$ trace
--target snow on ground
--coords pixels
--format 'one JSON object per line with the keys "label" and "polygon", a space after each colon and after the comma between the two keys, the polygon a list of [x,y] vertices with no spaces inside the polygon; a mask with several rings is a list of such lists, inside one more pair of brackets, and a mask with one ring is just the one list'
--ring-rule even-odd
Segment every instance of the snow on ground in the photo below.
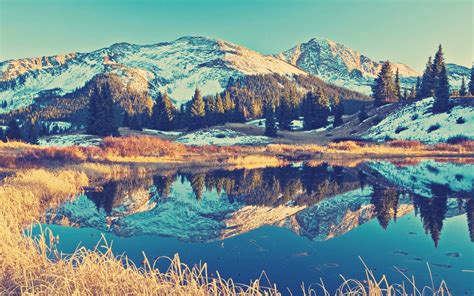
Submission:
{"label": "snow on ground", "polygon": [[[429,143],[442,142],[453,136],[461,135],[474,139],[474,107],[456,106],[448,112],[433,114],[431,110],[434,100],[433,98],[427,98],[402,107],[398,110],[391,113],[383,120],[378,124],[370,129],[363,137],[368,139],[383,140],[387,138],[405,140],[417,140]],[[460,123],[462,118],[466,122]],[[439,125],[438,129],[435,128]]]}
{"label": "snow on ground", "polygon": [[165,131],[150,129],[143,129],[142,131],[145,133],[159,135],[174,136],[178,136],[182,134],[182,132],[174,131]]}
{"label": "snow on ground", "polygon": [[[295,131],[299,131],[303,130],[304,124],[304,119],[303,117],[299,117],[299,119],[292,120],[291,123],[291,130]],[[260,119],[256,119],[246,122],[246,124],[255,126],[264,127],[265,127],[265,125],[266,119],[262,118]],[[329,123],[327,127],[319,128],[321,129],[311,130],[310,130],[306,132],[319,131],[325,130],[328,128],[332,126],[332,123],[334,119],[333,116],[329,116],[328,119],[328,123]],[[277,124],[278,127],[278,121],[276,124]]]}
{"label": "snow on ground", "polygon": [[71,129],[73,126],[71,122],[59,121],[40,121],[40,125],[41,124],[47,127],[48,131],[52,133],[53,129],[57,129],[59,131],[65,131]]}
{"label": "snow on ground", "polygon": [[66,134],[62,135],[55,135],[51,136],[43,137],[39,139],[39,145],[46,147],[64,147],[76,145],[81,147],[94,146],[99,145],[102,141],[102,139],[96,136],[83,134]]}
{"label": "snow on ground", "polygon": [[216,145],[221,146],[244,145],[249,145],[264,144],[269,142],[269,138],[264,136],[255,136],[247,135],[228,129],[223,129],[211,128],[204,130],[200,130],[190,133],[184,135],[178,138],[176,141],[188,145]]}
{"label": "snow on ground", "polygon": [[388,162],[374,162],[370,163],[370,167],[376,170],[388,180],[393,183],[404,188],[410,189],[416,194],[426,197],[433,197],[432,185],[437,184],[444,185],[454,192],[472,192],[474,189],[474,165],[470,164],[461,164],[442,162],[437,162],[433,160],[425,160],[415,166],[406,166],[400,167]]}

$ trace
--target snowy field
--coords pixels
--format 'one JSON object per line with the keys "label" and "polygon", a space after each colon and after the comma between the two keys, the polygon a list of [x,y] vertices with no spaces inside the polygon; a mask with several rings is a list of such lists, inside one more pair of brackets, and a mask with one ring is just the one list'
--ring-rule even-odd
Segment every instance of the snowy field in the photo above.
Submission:
{"label": "snowy field", "polygon": [[[303,117],[299,117],[299,119],[293,120],[291,122],[291,130],[294,131],[302,131],[304,126],[304,119]],[[256,119],[246,122],[246,124],[260,127],[264,128],[266,120],[263,118],[261,119]],[[321,131],[325,130],[331,127],[334,120],[334,116],[329,116],[328,119],[328,126],[319,129],[306,131],[306,132]],[[278,121],[277,123],[276,122],[278,128]]]}
{"label": "snowy field", "polygon": [[451,137],[460,135],[474,139],[474,108],[470,107],[456,106],[447,112],[435,114],[431,111],[434,100],[433,98],[427,98],[412,104],[405,106],[396,111],[391,113],[384,119],[365,134],[363,138],[383,141],[388,138],[402,140],[417,140],[428,143],[444,142]]}
{"label": "snowy field", "polygon": [[[296,131],[297,130],[302,130],[303,128],[303,118],[301,117],[300,119],[291,121],[291,129]],[[262,118],[260,119],[256,119],[246,122],[246,124],[260,127],[264,128],[265,126],[266,119]],[[278,121],[277,123],[276,122],[278,128]]]}
{"label": "snowy field", "polygon": [[269,142],[269,138],[264,136],[253,136],[245,135],[241,133],[228,129],[221,129],[212,128],[205,130],[201,130],[194,132],[186,134],[178,138],[176,141],[188,145],[216,145],[221,146],[244,145],[252,145],[265,144]]}
{"label": "snowy field", "polygon": [[146,129],[146,128],[142,130],[142,131],[147,134],[157,135],[174,136],[178,136],[182,134],[182,132],[176,131],[164,131],[152,129]]}
{"label": "snowy field", "polygon": [[66,135],[58,135],[43,137],[38,140],[40,146],[49,147],[64,147],[71,146],[75,145],[83,147],[91,146],[95,146],[99,145],[102,141],[102,139],[98,137],[92,135],[80,134],[70,134]]}

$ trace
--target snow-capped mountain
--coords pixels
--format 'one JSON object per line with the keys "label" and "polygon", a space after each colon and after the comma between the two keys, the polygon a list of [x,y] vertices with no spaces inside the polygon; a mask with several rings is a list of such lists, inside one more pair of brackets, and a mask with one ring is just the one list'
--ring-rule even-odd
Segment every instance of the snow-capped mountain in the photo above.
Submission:
{"label": "snow-capped mountain", "polygon": [[[276,56],[292,64],[309,73],[317,76],[328,82],[367,94],[371,93],[371,86],[374,79],[378,73],[383,62],[375,61],[368,57],[346,46],[327,39],[317,38],[313,38],[307,42],[299,44],[288,50],[281,53]],[[398,69],[401,77],[402,86],[411,87],[416,81],[416,77],[422,74],[403,63],[392,62],[393,69]],[[460,85],[460,81],[463,76],[467,79],[469,74],[469,69],[465,67],[453,64],[447,64],[448,71],[451,85],[456,87]]]}
{"label": "snow-capped mountain", "polygon": [[174,100],[179,104],[190,99],[195,88],[199,87],[204,94],[209,94],[224,90],[230,77],[238,77],[244,75],[277,73],[282,75],[305,74],[305,72],[292,65],[272,56],[266,56],[251,50],[222,40],[200,37],[183,37],[174,41],[142,46],[128,43],[120,43],[88,53],[73,53],[48,57],[33,58],[5,61],[0,63],[0,100],[7,100],[8,106],[3,112],[31,104],[34,98],[44,91],[52,91],[56,94],[63,95],[83,86],[97,74],[111,72],[133,74],[145,78],[148,82],[150,91],[152,95],[158,91],[167,91]]}
{"label": "snow-capped mountain", "polygon": [[[125,43],[118,43],[111,46],[87,53],[71,53],[46,57],[27,58],[0,62],[0,102],[6,101],[7,107],[0,107],[0,114],[33,104],[36,97],[47,94],[60,95],[68,94],[83,86],[98,74],[115,73],[123,78],[128,87],[146,89],[153,96],[159,91],[166,91],[178,105],[190,99],[195,88],[199,87],[204,95],[215,93],[224,89],[230,77],[261,74],[300,75],[313,74],[328,82],[370,95],[370,86],[380,67],[381,63],[343,45],[330,40],[314,38],[277,55],[264,55],[241,46],[222,40],[203,37],[183,37],[171,42],[164,42],[151,45],[140,45]],[[458,88],[462,77],[469,78],[470,69],[454,64],[447,64],[451,85]],[[399,69],[402,79],[402,84],[407,87],[413,85],[419,73],[405,64],[395,63],[394,67]]]}

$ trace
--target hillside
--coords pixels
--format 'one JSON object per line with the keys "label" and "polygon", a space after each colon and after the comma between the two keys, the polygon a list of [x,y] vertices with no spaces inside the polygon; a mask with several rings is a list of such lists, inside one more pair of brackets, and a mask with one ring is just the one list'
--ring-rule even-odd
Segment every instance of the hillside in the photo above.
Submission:
{"label": "hillside", "polygon": [[474,139],[474,104],[467,99],[466,102],[457,102],[449,111],[435,114],[431,111],[434,100],[433,98],[427,98],[407,105],[404,105],[389,114],[381,121],[362,134],[363,138],[383,141],[387,139],[412,140],[416,140],[429,143],[443,142],[452,137],[458,136],[462,136]]}

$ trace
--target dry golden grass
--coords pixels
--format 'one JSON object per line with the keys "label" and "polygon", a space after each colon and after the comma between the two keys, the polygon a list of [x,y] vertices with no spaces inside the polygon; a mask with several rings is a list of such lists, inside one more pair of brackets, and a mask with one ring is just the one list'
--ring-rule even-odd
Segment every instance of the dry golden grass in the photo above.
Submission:
{"label": "dry golden grass", "polygon": [[234,168],[243,168],[252,169],[266,167],[276,167],[284,165],[285,161],[282,160],[274,156],[256,155],[251,155],[247,156],[235,156],[228,159],[227,164]]}

